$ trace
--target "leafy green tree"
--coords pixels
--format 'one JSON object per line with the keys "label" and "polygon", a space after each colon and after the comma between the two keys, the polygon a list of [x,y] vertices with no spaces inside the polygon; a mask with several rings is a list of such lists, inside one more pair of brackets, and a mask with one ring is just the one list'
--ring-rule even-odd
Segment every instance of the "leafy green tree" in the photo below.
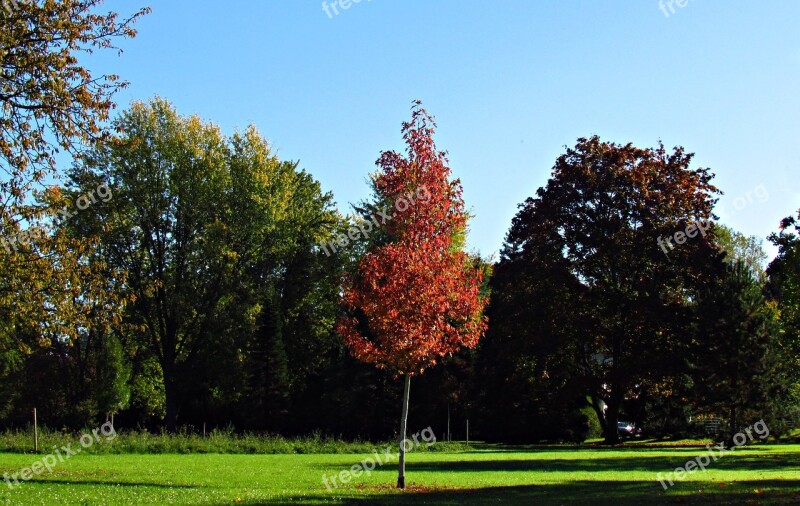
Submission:
{"label": "leafy green tree", "polygon": [[111,333],[104,336],[98,344],[96,352],[96,371],[93,383],[94,391],[94,397],[98,412],[107,418],[128,407],[131,395],[130,379],[132,367],[125,354],[121,343],[117,335]]}
{"label": "leafy green tree", "polygon": [[[284,411],[292,365],[287,361],[288,343],[299,336],[284,332],[302,318],[297,306],[310,305],[317,294],[308,295],[306,302],[284,298],[286,276],[301,251],[320,255],[317,245],[336,221],[329,195],[321,193],[319,184],[294,163],[277,160],[266,140],[253,127],[227,138],[216,127],[195,117],[183,118],[162,98],[135,104],[114,122],[119,136],[84,158],[71,176],[76,183],[98,178],[115,190],[108,213],[90,216],[85,226],[104,228],[102,251],[105,262],[129,273],[124,288],[136,302],[131,305],[125,322],[133,328],[127,335],[128,341],[140,341],[159,362],[163,378],[167,429],[175,430],[179,408],[197,409],[196,393],[204,404],[230,407],[241,401],[245,391],[261,402],[261,412]],[[312,311],[310,321],[318,336],[332,331],[334,301]],[[337,278],[325,278],[329,285],[336,286]],[[306,284],[314,293],[315,283]]]}
{"label": "leafy green tree", "polygon": [[227,180],[225,139],[217,128],[203,123],[197,118],[181,118],[167,102],[157,99],[148,104],[136,103],[114,122],[119,136],[87,156],[72,176],[75,181],[96,176],[113,189],[115,196],[107,213],[94,215],[105,230],[103,248],[108,263],[129,273],[126,288],[134,299],[131,323],[139,326],[162,367],[166,399],[166,423],[169,430],[175,430],[179,404],[177,386],[179,370],[203,344],[206,337],[202,330],[225,292],[226,274],[231,272],[231,261],[224,240],[222,220],[224,209],[215,203],[225,193]]}
{"label": "leafy green tree", "polygon": [[784,382],[790,389],[790,396],[786,403],[782,414],[796,418],[800,415],[800,375],[796,372],[800,370],[800,210],[798,216],[785,218],[780,224],[780,232],[772,234],[769,239],[778,249],[778,254],[767,269],[768,278],[767,289],[768,297],[778,304],[782,330],[779,343],[787,373]]}
{"label": "leafy green tree", "polygon": [[229,239],[237,253],[236,271],[242,288],[235,304],[237,311],[259,316],[241,347],[249,351],[245,361],[249,377],[245,379],[249,398],[256,400],[249,424],[272,430],[283,429],[288,411],[293,403],[302,396],[309,378],[319,373],[326,357],[339,344],[333,333],[333,319],[338,311],[337,300],[340,257],[324,255],[319,246],[328,240],[339,221],[333,207],[332,195],[323,193],[318,182],[294,163],[278,160],[265,140],[253,128],[232,137],[230,159],[233,191],[230,206],[233,219]]}
{"label": "leafy green tree", "polygon": [[716,232],[717,243],[726,254],[726,261],[733,263],[741,261],[753,272],[760,281],[766,281],[765,262],[768,256],[763,247],[763,240],[756,236],[747,236],[724,225],[717,224],[715,228]]}
{"label": "leafy green tree", "polygon": [[131,384],[131,396],[129,407],[134,414],[133,420],[138,425],[143,426],[154,420],[163,420],[166,414],[166,406],[163,373],[159,362],[153,354],[140,352],[132,361]]}
{"label": "leafy green tree", "polygon": [[[790,342],[798,343],[800,339],[800,210],[797,217],[787,217],[781,223],[781,232],[770,235],[770,241],[779,248],[777,256],[770,264],[767,272],[769,276],[769,289],[771,297],[779,302],[784,329]],[[795,350],[800,352],[800,348]]]}

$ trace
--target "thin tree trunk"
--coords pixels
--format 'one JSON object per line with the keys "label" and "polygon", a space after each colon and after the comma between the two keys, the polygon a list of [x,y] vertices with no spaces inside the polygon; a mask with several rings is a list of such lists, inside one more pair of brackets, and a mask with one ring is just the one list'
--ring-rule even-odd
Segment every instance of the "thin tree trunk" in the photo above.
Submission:
{"label": "thin tree trunk", "polygon": [[411,378],[410,375],[406,374],[404,380],[404,390],[402,407],[399,454],[399,473],[398,477],[397,488],[401,489],[405,489],[405,452],[404,443],[406,438],[407,420],[409,402],[410,382]]}
{"label": "thin tree trunk", "polygon": [[177,394],[175,380],[175,373],[174,364],[166,363],[163,368],[165,393],[166,415],[165,421],[167,432],[173,434],[177,432]]}
{"label": "thin tree trunk", "polygon": [[605,414],[605,444],[618,444],[621,442],[618,429],[619,412],[625,395],[619,392],[625,392],[620,386],[615,385],[607,403],[607,408]]}
{"label": "thin tree trunk", "polygon": [[729,432],[726,443],[726,447],[731,448],[735,447],[734,438],[738,431],[738,427],[737,412],[736,407],[732,405],[729,411],[730,423]]}

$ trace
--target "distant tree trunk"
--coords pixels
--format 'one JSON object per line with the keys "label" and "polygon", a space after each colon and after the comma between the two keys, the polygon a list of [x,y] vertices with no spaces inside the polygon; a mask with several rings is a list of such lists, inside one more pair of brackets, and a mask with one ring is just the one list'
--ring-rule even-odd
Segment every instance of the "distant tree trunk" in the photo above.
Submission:
{"label": "distant tree trunk", "polygon": [[617,426],[618,422],[618,417],[619,405],[614,406],[608,405],[605,416],[604,439],[605,437],[604,444],[617,444],[620,442],[619,431]]}
{"label": "distant tree trunk", "polygon": [[399,459],[399,473],[398,477],[397,488],[401,489],[405,489],[405,455],[404,442],[406,438],[407,422],[408,408],[409,404],[410,382],[411,378],[409,374],[405,374],[404,383],[404,389],[402,405],[401,425],[400,436]]}
{"label": "distant tree trunk", "polygon": [[177,431],[177,392],[175,380],[175,367],[168,357],[163,367],[165,393],[166,415],[165,423],[167,432],[174,433]]}
{"label": "distant tree trunk", "polygon": [[604,436],[604,444],[618,444],[622,441],[619,436],[618,424],[619,418],[619,412],[623,399],[623,395],[619,393],[622,389],[618,386],[613,388],[612,393],[609,397],[606,407],[605,415]]}
{"label": "distant tree trunk", "polygon": [[731,405],[729,409],[729,427],[727,440],[725,442],[726,447],[731,448],[735,447],[736,445],[734,441],[734,438],[738,431],[737,409],[735,405]]}

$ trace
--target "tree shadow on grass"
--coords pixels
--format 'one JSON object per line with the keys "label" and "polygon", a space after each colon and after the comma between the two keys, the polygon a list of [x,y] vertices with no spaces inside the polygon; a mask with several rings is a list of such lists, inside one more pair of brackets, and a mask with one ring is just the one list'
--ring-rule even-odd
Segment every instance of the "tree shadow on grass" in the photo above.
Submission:
{"label": "tree shadow on grass", "polygon": [[[689,461],[703,454],[699,452],[697,454],[674,456],[630,457],[571,459],[507,460],[477,460],[426,462],[412,462],[405,464],[410,471],[449,472],[507,472],[511,471],[532,472],[627,472],[631,471],[668,472],[678,467],[682,467]],[[730,471],[779,470],[800,471],[800,456],[789,458],[782,456],[771,457],[739,456],[726,454],[714,462],[712,458],[707,468]]]}
{"label": "tree shadow on grass", "polygon": [[[467,472],[472,473],[503,472],[623,472],[642,471],[656,473],[667,473],[704,454],[700,451],[694,453],[668,456],[660,455],[646,456],[639,454],[633,457],[621,456],[612,457],[539,459],[514,459],[478,460],[474,459],[439,461],[407,462],[406,466],[409,472]],[[728,471],[783,470],[790,471],[800,471],[800,454],[772,454],[761,456],[727,454],[719,457],[716,462],[712,459],[707,468]],[[337,468],[326,464],[318,464],[314,466],[324,473],[337,473]],[[397,462],[389,462],[386,466],[395,466]],[[354,460],[352,464],[357,464],[360,460]]]}
{"label": "tree shadow on grass", "polygon": [[[594,453],[601,452],[643,452],[668,451],[672,453],[704,451],[706,445],[698,443],[678,444],[669,444],[669,442],[647,442],[632,440],[622,445],[584,444],[512,444],[490,443],[471,443],[473,450],[460,452],[457,453],[478,453],[482,454],[493,453],[540,452],[590,452]],[[768,446],[759,445],[746,447],[747,451],[765,452],[770,450]]]}
{"label": "tree shadow on grass", "polygon": [[720,484],[705,482],[681,482],[668,492],[657,483],[634,481],[576,481],[567,483],[464,489],[457,489],[442,487],[415,487],[412,481],[409,490],[401,492],[389,487],[365,487],[341,494],[320,492],[298,496],[289,496],[266,501],[243,503],[251,505],[298,504],[319,504],[332,503],[348,505],[360,505],[378,504],[391,506],[424,504],[441,506],[488,505],[543,505],[590,504],[624,506],[633,505],[686,504],[797,504],[800,500],[800,481],[784,480],[767,480],[763,481],[743,481]]}

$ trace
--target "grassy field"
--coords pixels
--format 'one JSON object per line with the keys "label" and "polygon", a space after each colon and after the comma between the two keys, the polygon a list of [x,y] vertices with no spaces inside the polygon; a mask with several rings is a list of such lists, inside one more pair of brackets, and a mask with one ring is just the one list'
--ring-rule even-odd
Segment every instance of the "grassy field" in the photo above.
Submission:
{"label": "grassy field", "polygon": [[[329,491],[323,486],[322,475],[336,475],[370,456],[366,454],[240,455],[199,454],[138,455],[134,454],[77,455],[12,490],[0,481],[0,504],[414,504],[615,504],[792,504],[800,502],[800,445],[775,445],[740,448],[664,492],[655,475],[669,472],[705,451],[701,446],[648,446],[613,449],[565,447],[504,447],[480,446],[474,450],[456,453],[409,453],[407,491],[395,491],[396,467],[394,462]],[[1,453],[0,474],[18,472],[43,456]]]}

